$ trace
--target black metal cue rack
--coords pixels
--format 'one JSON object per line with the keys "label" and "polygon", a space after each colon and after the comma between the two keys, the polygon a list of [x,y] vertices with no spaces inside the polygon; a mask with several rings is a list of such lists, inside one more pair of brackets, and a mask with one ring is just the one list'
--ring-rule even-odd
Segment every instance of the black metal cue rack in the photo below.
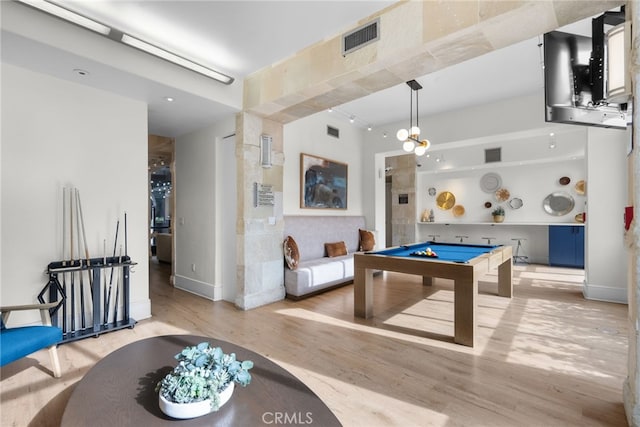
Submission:
{"label": "black metal cue rack", "polygon": [[64,334],[60,344],[90,337],[96,337],[101,334],[125,328],[133,328],[136,323],[130,316],[130,279],[131,267],[137,265],[127,256],[51,262],[48,266],[46,273],[50,279],[38,296],[38,300],[44,304],[47,293],[49,301],[61,301],[51,312],[52,325],[61,327]]}

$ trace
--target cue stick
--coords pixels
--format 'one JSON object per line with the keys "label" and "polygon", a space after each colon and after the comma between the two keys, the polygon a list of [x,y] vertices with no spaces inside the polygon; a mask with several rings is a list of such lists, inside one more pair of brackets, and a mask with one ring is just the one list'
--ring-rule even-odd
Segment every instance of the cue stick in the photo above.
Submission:
{"label": "cue stick", "polygon": [[82,245],[80,228],[79,205],[79,193],[76,187],[75,191],[76,207],[76,218],[77,216],[76,225],[77,237],[78,251],[80,263],[79,279],[80,281],[79,285],[80,287],[80,303],[81,325],[81,329],[86,329],[85,320],[85,315],[84,286],[82,264],[82,259],[81,261],[80,256]]}
{"label": "cue stick", "polygon": [[[63,232],[62,239],[63,243],[62,248],[62,266],[66,268],[66,233],[67,235],[66,226],[66,208],[67,188],[63,186]],[[62,276],[63,297],[65,300],[62,307],[62,328],[64,333],[66,333],[67,329],[66,325],[67,317],[66,286],[66,272],[62,272]]]}
{"label": "cue stick", "polygon": [[[77,191],[77,197],[78,217],[81,223],[82,233],[84,245],[86,263],[87,267],[90,267],[90,256],[87,244],[86,238],[86,234],[83,216],[83,213],[81,205],[81,201],[78,189]],[[93,278],[91,272],[89,268],[88,273],[90,286],[92,298],[93,298],[93,288],[91,287],[93,283]]]}
{"label": "cue stick", "polygon": [[[121,284],[120,279],[120,274],[117,278],[116,287],[116,291],[114,309],[114,324],[118,323],[117,322],[118,311],[119,297],[119,293]],[[124,246],[125,258],[127,255],[127,214],[125,210],[124,215]],[[119,264],[122,265],[122,244],[119,251]],[[122,268],[121,274],[123,274],[123,266]]]}
{"label": "cue stick", "polygon": [[[74,249],[73,212],[73,200],[74,188],[69,188],[69,216],[70,238],[70,252],[71,266],[75,265],[74,264]],[[71,286],[70,290],[71,294],[71,331],[75,332],[76,328],[75,327],[75,286],[74,282],[75,276],[75,272],[71,270]]]}
{"label": "cue stick", "polygon": [[[108,295],[106,300],[106,304],[104,316],[105,325],[108,321],[108,314],[110,310],[110,305],[111,295],[113,280],[113,275],[115,267],[113,265],[110,272],[110,277],[108,289]],[[117,245],[118,234],[120,221],[118,217],[116,228],[114,246],[113,252],[112,263],[116,261],[115,260]]]}
{"label": "cue stick", "polygon": [[127,235],[127,214],[125,210],[124,215],[124,252],[125,258],[128,254],[127,241],[128,240]]}
{"label": "cue stick", "polygon": [[[106,252],[106,239],[104,239],[103,242],[103,273],[105,274],[102,274],[103,280],[103,311],[106,307],[107,301],[107,290],[106,267],[107,263]],[[106,319],[105,322],[103,323],[106,323]]]}
{"label": "cue stick", "polygon": [[[118,275],[116,279],[116,290],[114,308],[114,316],[113,320],[115,325],[117,322],[118,311],[119,297],[119,293],[121,284],[121,280],[120,280],[122,273],[122,272]],[[121,266],[122,260],[122,244],[119,249],[119,263]],[[125,215],[125,231],[126,229],[126,213]],[[123,270],[123,267],[121,267],[121,270]]]}

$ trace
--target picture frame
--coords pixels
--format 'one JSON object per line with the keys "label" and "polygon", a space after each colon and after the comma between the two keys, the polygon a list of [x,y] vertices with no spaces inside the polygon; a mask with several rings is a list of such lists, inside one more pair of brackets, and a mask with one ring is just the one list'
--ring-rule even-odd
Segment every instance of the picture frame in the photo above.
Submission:
{"label": "picture frame", "polygon": [[301,182],[300,205],[301,208],[317,209],[347,209],[348,169],[348,164],[305,153],[301,153],[300,157],[301,171],[300,184]]}

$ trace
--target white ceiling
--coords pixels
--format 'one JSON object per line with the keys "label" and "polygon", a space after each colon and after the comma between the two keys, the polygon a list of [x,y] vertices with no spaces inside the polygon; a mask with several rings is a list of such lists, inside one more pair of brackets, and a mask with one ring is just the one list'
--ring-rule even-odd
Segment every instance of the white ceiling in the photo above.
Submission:
{"label": "white ceiling", "polygon": [[[251,73],[296,53],[303,48],[353,28],[361,20],[395,2],[387,1],[168,1],[65,1],[59,3],[96,20],[209,66],[236,78],[235,85],[241,85],[243,78]],[[152,134],[175,136],[200,128],[236,110],[230,107],[132,75],[3,31],[2,36],[2,60],[24,67],[143,100],[149,104],[149,130]],[[420,93],[420,115],[452,110],[543,90],[540,39],[535,38],[416,79],[424,86]],[[378,129],[384,124],[408,119],[410,89],[404,83],[361,99],[337,107],[339,114],[356,116],[356,124],[363,127],[369,124]],[[86,69],[99,78],[82,79],[70,71],[77,68]],[[564,30],[588,35],[591,28],[583,23]],[[179,103],[179,108],[164,102],[165,96],[173,96]]]}

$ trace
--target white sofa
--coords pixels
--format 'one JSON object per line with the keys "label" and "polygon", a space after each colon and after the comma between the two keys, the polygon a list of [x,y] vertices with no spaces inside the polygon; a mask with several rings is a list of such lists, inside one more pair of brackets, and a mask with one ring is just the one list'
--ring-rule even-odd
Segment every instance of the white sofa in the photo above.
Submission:
{"label": "white sofa", "polygon": [[[298,247],[299,253],[299,263],[296,269],[292,270],[285,264],[284,280],[287,297],[291,299],[298,299],[353,282],[354,269],[353,253],[359,250],[359,229],[365,229],[365,219],[361,216],[284,216],[284,235],[293,237]],[[348,255],[329,258],[326,254],[324,243],[331,243],[344,241],[348,250]]]}

